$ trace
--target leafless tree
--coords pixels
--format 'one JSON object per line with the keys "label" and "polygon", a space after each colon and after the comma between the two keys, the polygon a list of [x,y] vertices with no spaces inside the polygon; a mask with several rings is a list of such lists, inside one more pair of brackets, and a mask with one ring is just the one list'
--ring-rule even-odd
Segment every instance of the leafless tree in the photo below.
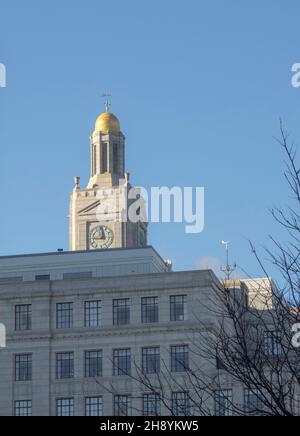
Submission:
{"label": "leafless tree", "polygon": [[[191,344],[189,362],[179,361],[182,371],[176,374],[170,370],[169,362],[161,362],[160,369],[150,374],[146,374],[139,362],[134,362],[134,370],[130,376],[138,391],[158,395],[161,403],[169,413],[184,415],[231,415],[295,416],[300,414],[300,340],[297,344],[296,328],[300,321],[300,173],[295,146],[289,144],[289,136],[280,123],[280,137],[277,141],[284,151],[286,168],[284,175],[290,189],[292,206],[285,209],[275,209],[271,211],[275,220],[287,235],[285,242],[279,242],[276,238],[271,237],[273,247],[267,251],[273,265],[281,276],[280,285],[275,285],[254,246],[250,243],[253,254],[256,258],[266,279],[262,280],[225,280],[213,288],[206,308],[214,321],[210,326],[199,317],[198,322],[199,328],[187,338]],[[174,411],[174,401],[170,393],[175,391],[186,393],[185,401],[177,404]],[[230,393],[237,386],[245,395],[247,401],[234,399]],[[106,388],[113,393],[113,385]],[[134,409],[134,415],[142,412]],[[154,406],[152,414],[157,414]]]}

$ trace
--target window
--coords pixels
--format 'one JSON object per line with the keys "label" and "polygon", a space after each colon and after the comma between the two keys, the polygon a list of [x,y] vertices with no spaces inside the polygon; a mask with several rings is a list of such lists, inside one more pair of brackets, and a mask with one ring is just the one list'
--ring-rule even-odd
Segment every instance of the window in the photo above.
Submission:
{"label": "window", "polygon": [[93,170],[94,174],[93,175],[97,174],[97,146],[95,145],[93,145]]}
{"label": "window", "polygon": [[171,321],[185,321],[187,318],[187,298],[186,294],[181,296],[171,296],[170,299],[170,317]]}
{"label": "window", "polygon": [[281,337],[280,333],[275,331],[266,331],[268,332],[264,332],[264,352],[266,356],[278,356],[282,354],[282,350]]}
{"label": "window", "polygon": [[56,307],[57,307],[57,321],[56,325],[57,329],[64,329],[73,328],[73,303],[58,303]]}
{"label": "window", "polygon": [[188,370],[189,368],[189,350],[188,346],[184,345],[186,346],[172,346],[171,349],[171,371],[174,372],[184,372]]}
{"label": "window", "polygon": [[158,322],[159,315],[158,308],[158,297],[144,297],[146,298],[142,298],[141,302],[142,322],[143,323],[154,323]]}
{"label": "window", "polygon": [[63,276],[63,280],[70,280],[85,279],[92,278],[93,275],[91,271],[81,271],[79,272],[64,273]]}
{"label": "window", "polygon": [[103,398],[100,396],[96,397],[87,397],[85,400],[85,415],[88,416],[92,416],[96,417],[103,416]]}
{"label": "window", "polygon": [[74,376],[74,353],[72,352],[67,352],[63,353],[58,353],[56,356],[56,378],[59,379],[64,379],[73,378]]}
{"label": "window", "polygon": [[89,328],[93,328],[100,327],[101,325],[101,301],[99,300],[97,301],[89,301],[85,302],[85,327]]}
{"label": "window", "polygon": [[220,390],[215,393],[215,412],[216,416],[231,416],[233,415],[232,406],[232,390]]}
{"label": "window", "polygon": [[117,350],[114,350],[113,355],[113,372],[114,376],[131,375],[131,353],[130,349],[121,349]]}
{"label": "window", "polygon": [[32,307],[29,303],[25,305],[16,305],[15,308],[15,330],[18,331],[26,331],[31,330],[32,326]]}
{"label": "window", "polygon": [[114,325],[125,325],[130,324],[130,300],[128,299],[116,299],[118,300],[113,300],[113,321]]}
{"label": "window", "polygon": [[30,400],[19,400],[14,402],[14,415],[17,416],[32,416],[32,401]]}
{"label": "window", "polygon": [[113,146],[113,172],[115,173],[119,173],[119,157],[118,148],[118,144],[115,143]]}
{"label": "window", "polygon": [[143,395],[143,416],[160,416],[161,412],[161,402],[160,395],[156,393],[150,393],[152,394],[147,394]]}
{"label": "window", "polygon": [[175,416],[189,416],[190,414],[190,407],[189,394],[186,392],[173,392],[172,395],[172,415]]}
{"label": "window", "polygon": [[15,381],[31,381],[32,379],[32,355],[30,354],[24,354],[20,355],[16,355],[15,358]]}
{"label": "window", "polygon": [[160,372],[160,351],[159,347],[153,347],[149,348],[143,348],[142,351],[142,363],[143,373],[146,374],[156,374]]}
{"label": "window", "polygon": [[115,396],[114,397],[114,416],[130,416],[131,414],[131,399],[130,395],[117,395]]}
{"label": "window", "polygon": [[85,377],[101,377],[102,375],[102,351],[87,351],[85,354]]}
{"label": "window", "polygon": [[103,143],[102,146],[102,153],[101,168],[101,172],[102,174],[107,172],[108,166],[108,147],[107,143]]}
{"label": "window", "polygon": [[56,403],[56,413],[58,417],[63,417],[74,416],[74,399],[72,398],[65,398],[63,399],[58,399]]}
{"label": "window", "polygon": [[259,397],[259,391],[254,389],[255,390],[245,389],[244,394],[244,404],[245,414],[248,415],[254,415],[258,416],[263,414],[263,404]]}
{"label": "window", "polygon": [[46,275],[36,275],[35,278],[36,281],[50,281],[50,277],[49,273],[48,275],[44,274]]}

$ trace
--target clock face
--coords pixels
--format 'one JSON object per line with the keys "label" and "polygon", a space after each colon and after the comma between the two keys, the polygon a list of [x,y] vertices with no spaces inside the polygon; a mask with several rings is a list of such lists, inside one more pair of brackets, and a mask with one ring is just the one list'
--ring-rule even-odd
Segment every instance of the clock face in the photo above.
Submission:
{"label": "clock face", "polygon": [[101,249],[110,248],[114,240],[114,236],[113,231],[108,227],[103,225],[99,225],[97,226],[92,228],[89,233],[89,241],[90,249]]}

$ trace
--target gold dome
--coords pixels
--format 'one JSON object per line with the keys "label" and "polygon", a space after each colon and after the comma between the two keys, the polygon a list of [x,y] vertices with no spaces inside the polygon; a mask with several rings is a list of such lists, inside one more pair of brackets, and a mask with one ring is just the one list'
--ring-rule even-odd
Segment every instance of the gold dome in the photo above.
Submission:
{"label": "gold dome", "polygon": [[108,133],[109,132],[119,133],[120,131],[120,123],[117,117],[113,114],[109,112],[104,112],[106,113],[101,114],[98,118],[95,125],[95,131],[98,132]]}

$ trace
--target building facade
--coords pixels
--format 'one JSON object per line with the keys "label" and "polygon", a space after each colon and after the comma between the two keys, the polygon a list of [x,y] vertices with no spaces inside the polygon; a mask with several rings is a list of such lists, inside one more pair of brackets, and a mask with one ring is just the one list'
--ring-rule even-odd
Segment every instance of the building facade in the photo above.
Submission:
{"label": "building facade", "polygon": [[[218,323],[211,296],[215,289],[222,285],[212,271],[171,272],[169,263],[164,261],[152,247],[147,245],[147,222],[130,223],[124,219],[124,200],[128,202],[129,177],[125,170],[125,140],[118,119],[107,111],[98,118],[91,139],[91,176],[86,188],[81,190],[77,176],[70,204],[70,252],[4,257],[0,257],[0,322],[6,326],[6,348],[0,349],[0,416],[33,416],[193,415],[201,414],[195,400],[197,387],[190,384],[188,370],[200,370],[207,374],[218,374],[217,361],[201,359],[196,350],[199,334],[216,328]],[[231,401],[243,404],[248,401],[251,393],[224,376],[217,403],[208,397],[205,405],[211,414],[231,415]],[[258,291],[248,281],[239,284],[238,289],[254,298]],[[154,382],[151,387],[145,380]]]}
{"label": "building facade", "polygon": [[[136,382],[137,373],[143,366],[150,373],[166,366],[174,373],[184,378],[184,369],[176,357],[176,353],[188,361],[192,345],[190,337],[199,329],[198,315],[204,320],[203,303],[217,279],[210,271],[201,271],[177,273],[169,272],[164,263],[151,248],[133,250],[130,266],[141,272],[97,276],[87,275],[88,266],[92,270],[96,264],[101,264],[104,252],[90,252],[89,262],[82,268],[82,253],[51,254],[51,269],[46,272],[46,265],[50,263],[44,256],[36,256],[0,259],[6,266],[20,264],[20,273],[26,265],[26,277],[16,279],[5,277],[0,278],[0,318],[7,328],[7,348],[0,351],[0,415],[20,414],[45,415],[88,415],[96,413],[109,415],[150,413],[147,408],[153,406],[149,391]],[[110,268],[123,271],[119,258],[127,254],[128,250],[113,250]],[[168,410],[161,404],[159,413],[168,414]],[[75,274],[67,266],[70,257]],[[138,267],[143,256],[143,268]],[[174,394],[179,394],[174,386]],[[19,410],[23,403],[24,411]],[[37,268],[39,262],[44,263]]]}

